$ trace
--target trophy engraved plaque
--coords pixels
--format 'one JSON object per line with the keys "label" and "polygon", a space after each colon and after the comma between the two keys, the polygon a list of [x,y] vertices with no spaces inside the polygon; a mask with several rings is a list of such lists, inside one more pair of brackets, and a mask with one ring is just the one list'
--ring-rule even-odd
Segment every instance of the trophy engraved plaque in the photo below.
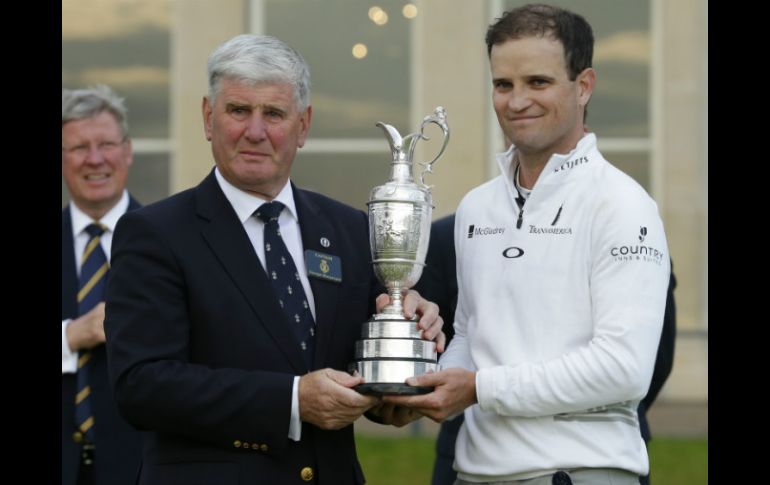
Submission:
{"label": "trophy engraved plaque", "polygon": [[[403,294],[419,280],[423,269],[430,235],[432,206],[431,188],[424,183],[424,174],[432,172],[432,166],[444,152],[450,137],[444,107],[437,107],[433,114],[425,117],[418,132],[402,137],[393,126],[378,121],[375,125],[382,128],[390,145],[392,158],[390,179],[384,184],[372,189],[368,203],[370,242],[374,272],[391,297],[391,303],[362,325],[361,339],[355,344],[355,361],[349,365],[349,372],[361,374],[366,381],[354,389],[364,394],[420,394],[432,391],[431,387],[415,387],[406,385],[405,380],[409,377],[438,370],[436,343],[422,339],[417,319],[409,320],[403,316]],[[425,126],[431,123],[438,125],[444,134],[443,144],[437,156],[429,162],[415,162],[424,167],[418,184],[412,176],[413,156],[417,141],[430,139],[424,135]]]}

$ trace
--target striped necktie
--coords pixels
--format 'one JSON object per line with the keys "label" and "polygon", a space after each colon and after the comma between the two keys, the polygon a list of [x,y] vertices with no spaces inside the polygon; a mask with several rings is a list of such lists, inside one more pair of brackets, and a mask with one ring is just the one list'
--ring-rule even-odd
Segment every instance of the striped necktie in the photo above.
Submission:
{"label": "striped necktie", "polygon": [[[104,299],[104,293],[109,266],[104,252],[100,243],[101,236],[106,228],[100,224],[92,223],[84,229],[89,234],[89,239],[83,254],[79,282],[79,290],[77,296],[80,316],[84,315]],[[75,406],[75,422],[77,429],[74,435],[75,441],[82,442],[94,443],[94,420],[92,411],[91,388],[89,382],[90,365],[92,354],[91,350],[81,350],[79,354],[77,376],[77,390]]]}
{"label": "striped necktie", "polygon": [[278,221],[279,216],[284,207],[282,203],[275,201],[261,205],[254,214],[265,223],[264,232],[264,240],[266,271],[280,305],[284,312],[299,343],[307,368],[312,370],[312,365],[314,353],[314,343],[315,323],[295,264],[282,238]]}

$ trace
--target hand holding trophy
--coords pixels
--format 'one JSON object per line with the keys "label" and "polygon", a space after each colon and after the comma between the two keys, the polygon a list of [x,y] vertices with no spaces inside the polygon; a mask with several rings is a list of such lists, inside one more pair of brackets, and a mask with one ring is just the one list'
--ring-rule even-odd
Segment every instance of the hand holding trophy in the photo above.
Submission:
{"label": "hand holding trophy", "polygon": [[[418,282],[423,270],[430,234],[432,203],[430,187],[424,184],[424,174],[432,172],[432,166],[444,152],[449,139],[449,129],[444,108],[439,106],[433,114],[425,117],[418,132],[402,137],[393,126],[379,122],[375,124],[383,129],[390,145],[392,157],[390,179],[384,184],[372,189],[368,202],[370,241],[374,271],[378,279],[387,289],[392,303],[362,325],[362,340],[356,341],[355,362],[350,364],[349,370],[361,374],[366,381],[355,389],[364,394],[420,394],[430,392],[432,388],[407,386],[404,381],[409,377],[438,370],[436,343],[422,339],[416,320],[405,319],[403,315],[402,294]],[[425,126],[431,123],[438,125],[444,134],[443,146],[434,159],[429,162],[416,162],[424,168],[418,185],[412,175],[413,155],[418,139],[429,139],[424,133]]]}

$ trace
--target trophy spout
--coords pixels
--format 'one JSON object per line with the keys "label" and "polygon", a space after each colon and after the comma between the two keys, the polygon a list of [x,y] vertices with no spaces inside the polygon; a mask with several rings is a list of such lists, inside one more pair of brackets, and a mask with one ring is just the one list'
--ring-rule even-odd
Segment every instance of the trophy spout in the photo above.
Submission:
{"label": "trophy spout", "polygon": [[380,122],[376,122],[376,126],[382,128],[391,149],[391,153],[393,161],[404,159],[403,139],[397,129],[391,125]]}

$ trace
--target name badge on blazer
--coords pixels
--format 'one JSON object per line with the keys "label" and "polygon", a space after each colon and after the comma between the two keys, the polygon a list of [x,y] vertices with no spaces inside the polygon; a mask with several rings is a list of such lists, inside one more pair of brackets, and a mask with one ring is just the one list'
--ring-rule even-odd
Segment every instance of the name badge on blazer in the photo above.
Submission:
{"label": "name badge on blazer", "polygon": [[338,283],[342,282],[341,261],[340,257],[323,253],[313,250],[304,250],[305,261],[309,276]]}

